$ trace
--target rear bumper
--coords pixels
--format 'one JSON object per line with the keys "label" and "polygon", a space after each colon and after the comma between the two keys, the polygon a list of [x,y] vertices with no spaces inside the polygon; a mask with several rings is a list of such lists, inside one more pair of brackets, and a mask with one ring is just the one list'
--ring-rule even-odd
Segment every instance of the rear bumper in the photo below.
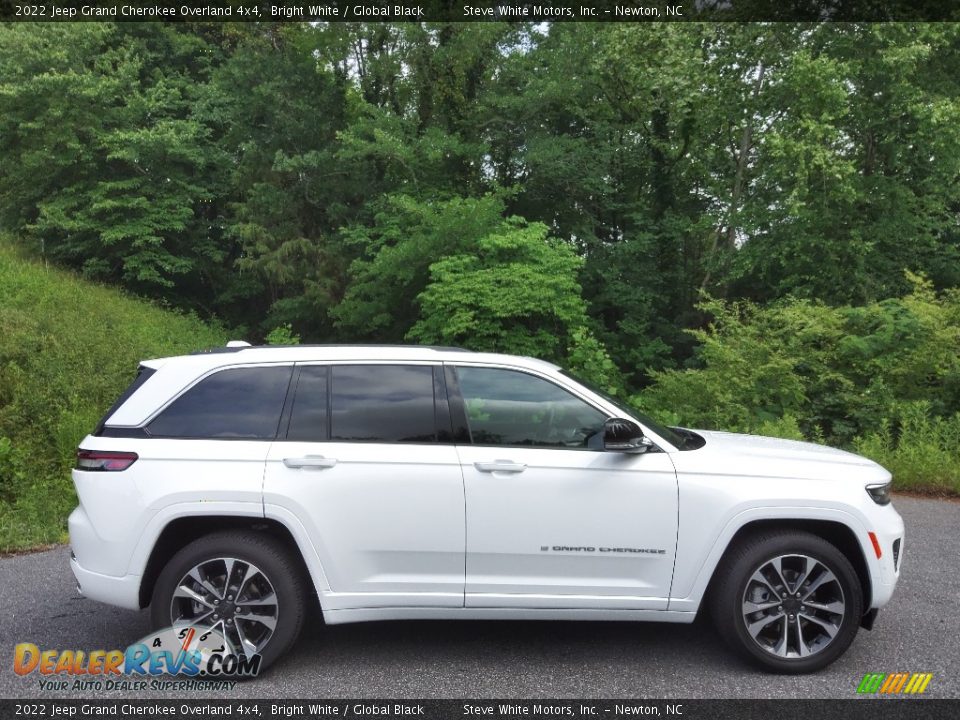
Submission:
{"label": "rear bumper", "polygon": [[96,527],[84,506],[80,504],[70,515],[68,521],[71,548],[84,568],[93,572],[109,576],[123,576],[130,570],[130,558],[136,546],[137,536],[132,533],[115,536],[110,535],[117,529],[114,524],[104,523]]}
{"label": "rear bumper", "polygon": [[112,576],[94,572],[83,568],[74,556],[70,558],[71,569],[78,583],[78,591],[84,596],[88,598],[113,605],[135,610],[140,610],[139,598],[140,575]]}
{"label": "rear bumper", "polygon": [[131,542],[105,541],[97,532],[84,509],[81,505],[73,511],[68,520],[71,546],[71,569],[77,580],[79,593],[91,599],[130,609],[139,609],[140,574],[127,574],[129,559],[133,547]]}

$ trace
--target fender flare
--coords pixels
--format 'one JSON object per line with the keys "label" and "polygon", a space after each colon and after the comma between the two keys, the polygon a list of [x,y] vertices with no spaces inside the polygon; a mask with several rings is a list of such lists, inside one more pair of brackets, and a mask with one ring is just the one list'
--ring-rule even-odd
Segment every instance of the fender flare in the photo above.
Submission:
{"label": "fender flare", "polygon": [[715,538],[710,551],[704,559],[688,594],[683,597],[671,597],[667,608],[672,611],[697,611],[715,571],[731,542],[739,531],[752,522],[759,521],[782,520],[786,522],[795,520],[835,522],[845,526],[853,533],[864,557],[872,590],[881,582],[880,568],[873,559],[873,549],[867,545],[867,529],[858,517],[846,511],[834,508],[802,506],[759,506],[746,509],[730,518]]}
{"label": "fender flare", "polygon": [[281,507],[254,502],[213,501],[200,503],[190,502],[167,505],[154,514],[144,528],[128,563],[127,574],[138,578],[137,585],[141,583],[156,544],[164,531],[171,522],[186,517],[223,517],[273,520],[286,528],[293,540],[310,575],[311,580],[319,596],[329,591],[329,584],[318,554],[303,525],[293,513]]}
{"label": "fender flare", "polygon": [[319,598],[330,591],[330,584],[321,562],[319,554],[305,527],[296,514],[286,508],[275,504],[263,503],[263,517],[280,523],[287,529],[296,544],[307,569]]}

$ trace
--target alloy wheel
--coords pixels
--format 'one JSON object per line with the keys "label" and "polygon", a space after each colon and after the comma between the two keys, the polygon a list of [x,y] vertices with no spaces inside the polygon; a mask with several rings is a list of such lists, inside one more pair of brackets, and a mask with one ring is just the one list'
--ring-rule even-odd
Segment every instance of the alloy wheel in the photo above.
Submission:
{"label": "alloy wheel", "polygon": [[264,572],[249,562],[237,558],[219,557],[201,562],[190,569],[179,581],[173,593],[170,608],[171,626],[178,627],[185,626],[217,630],[225,639],[231,654],[248,657],[261,652],[273,635],[278,620],[279,606],[273,584]]}
{"label": "alloy wheel", "polygon": [[790,554],[775,557],[761,564],[748,579],[742,597],[742,617],[748,634],[756,644],[766,652],[783,659],[806,658],[824,651],[835,639],[843,622],[847,608],[842,587],[837,575],[824,562],[803,554]]}

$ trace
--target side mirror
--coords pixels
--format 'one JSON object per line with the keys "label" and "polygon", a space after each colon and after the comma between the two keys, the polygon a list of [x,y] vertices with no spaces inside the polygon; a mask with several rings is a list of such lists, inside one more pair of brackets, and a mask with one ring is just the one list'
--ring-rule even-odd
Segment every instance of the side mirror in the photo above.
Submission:
{"label": "side mirror", "polygon": [[610,451],[637,454],[644,453],[653,446],[653,442],[644,436],[641,428],[631,420],[620,418],[610,418],[604,422],[604,451]]}

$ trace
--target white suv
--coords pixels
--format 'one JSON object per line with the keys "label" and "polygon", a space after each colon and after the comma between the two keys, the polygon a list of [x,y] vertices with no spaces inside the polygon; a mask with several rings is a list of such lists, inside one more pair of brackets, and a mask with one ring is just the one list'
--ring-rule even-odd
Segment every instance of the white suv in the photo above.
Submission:
{"label": "white suv", "polygon": [[235,342],[214,351],[144,362],[135,381],[81,445],[73,476],[80,503],[69,519],[73,571],[85,596],[131,609],[150,607],[154,626],[216,627],[236,654],[272,662],[291,646],[317,598],[326,624],[393,619],[576,619],[690,622],[705,605],[724,640],[770,670],[808,673],[837,659],[890,598],[899,575],[904,526],[889,497],[891,474],[873,462],[850,453],[811,444],[716,432],[664,427],[552,365],[535,359],[434,347],[348,346],[254,347]]}

